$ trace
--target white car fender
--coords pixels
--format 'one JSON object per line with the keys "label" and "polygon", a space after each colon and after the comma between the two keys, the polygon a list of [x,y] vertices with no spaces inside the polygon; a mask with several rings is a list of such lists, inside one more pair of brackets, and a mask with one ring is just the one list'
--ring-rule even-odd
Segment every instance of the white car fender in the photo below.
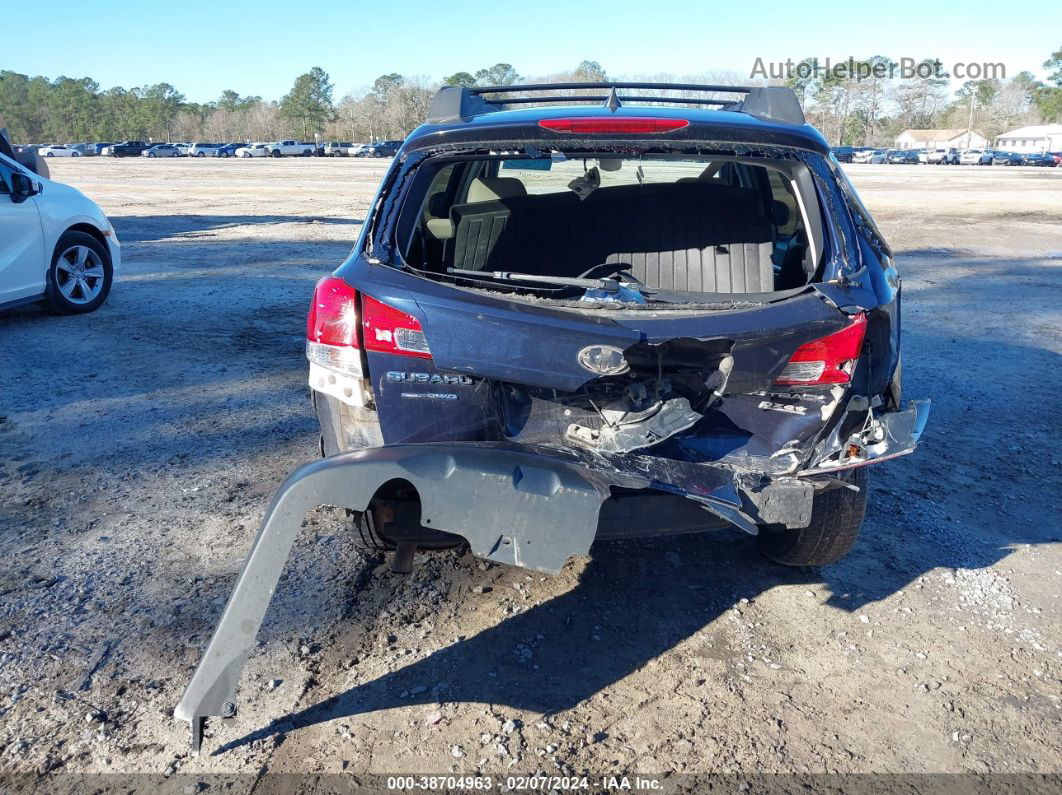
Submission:
{"label": "white car fender", "polygon": [[35,197],[43,231],[45,252],[50,261],[60,237],[72,227],[80,225],[94,228],[105,240],[113,270],[117,271],[121,265],[120,244],[109,220],[98,205],[78,190],[68,185],[39,177],[42,187],[41,193]]}

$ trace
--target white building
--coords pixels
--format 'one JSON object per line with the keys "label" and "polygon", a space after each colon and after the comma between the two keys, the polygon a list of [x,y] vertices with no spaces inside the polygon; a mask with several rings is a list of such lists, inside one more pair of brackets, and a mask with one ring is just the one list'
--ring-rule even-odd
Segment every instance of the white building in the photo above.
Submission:
{"label": "white building", "polygon": [[1062,124],[1025,126],[1002,134],[996,139],[995,147],[1001,150],[1017,152],[1029,152],[1062,151]]}
{"label": "white building", "polygon": [[906,129],[895,140],[895,148],[902,149],[921,149],[954,148],[961,150],[971,148],[984,148],[988,142],[986,138],[977,132],[963,129]]}

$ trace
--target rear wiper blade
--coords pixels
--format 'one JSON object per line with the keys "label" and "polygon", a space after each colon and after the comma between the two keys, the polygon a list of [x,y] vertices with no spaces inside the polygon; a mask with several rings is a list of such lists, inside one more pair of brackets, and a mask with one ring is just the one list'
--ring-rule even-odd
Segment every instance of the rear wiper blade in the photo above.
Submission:
{"label": "rear wiper blade", "polygon": [[447,273],[459,276],[466,276],[480,279],[487,278],[499,281],[511,281],[575,287],[603,289],[609,292],[618,292],[622,283],[615,279],[607,278],[583,278],[552,276],[547,276],[501,271],[483,271],[455,268],[449,267]]}

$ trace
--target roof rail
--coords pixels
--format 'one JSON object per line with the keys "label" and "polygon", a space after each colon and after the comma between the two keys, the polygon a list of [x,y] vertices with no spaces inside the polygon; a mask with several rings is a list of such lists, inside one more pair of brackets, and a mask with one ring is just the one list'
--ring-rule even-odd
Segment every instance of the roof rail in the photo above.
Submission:
{"label": "roof rail", "polygon": [[[568,82],[560,83],[476,87],[444,87],[437,92],[430,106],[427,122],[433,124],[464,122],[476,116],[499,111],[506,105],[562,103],[600,103],[614,110],[627,102],[650,102],[662,104],[719,106],[724,110],[742,112],[766,120],[799,125],[807,122],[793,89],[785,86],[738,86],[674,83],[630,82]],[[733,94],[742,96],[724,99],[715,97],[663,96],[643,94],[619,94],[620,90],[638,90],[698,92],[706,94]],[[595,92],[572,94],[541,93],[557,91]],[[483,95],[508,95],[487,98]]]}

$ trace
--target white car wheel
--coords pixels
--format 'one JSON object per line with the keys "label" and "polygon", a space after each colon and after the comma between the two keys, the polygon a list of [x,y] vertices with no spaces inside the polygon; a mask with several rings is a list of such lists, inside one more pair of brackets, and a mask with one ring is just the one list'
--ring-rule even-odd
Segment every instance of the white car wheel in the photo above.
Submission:
{"label": "white car wheel", "polygon": [[53,291],[49,302],[53,309],[62,313],[82,313],[92,311],[103,303],[110,289],[113,273],[104,248],[98,240],[83,232],[67,232],[60,239],[50,275]]}

